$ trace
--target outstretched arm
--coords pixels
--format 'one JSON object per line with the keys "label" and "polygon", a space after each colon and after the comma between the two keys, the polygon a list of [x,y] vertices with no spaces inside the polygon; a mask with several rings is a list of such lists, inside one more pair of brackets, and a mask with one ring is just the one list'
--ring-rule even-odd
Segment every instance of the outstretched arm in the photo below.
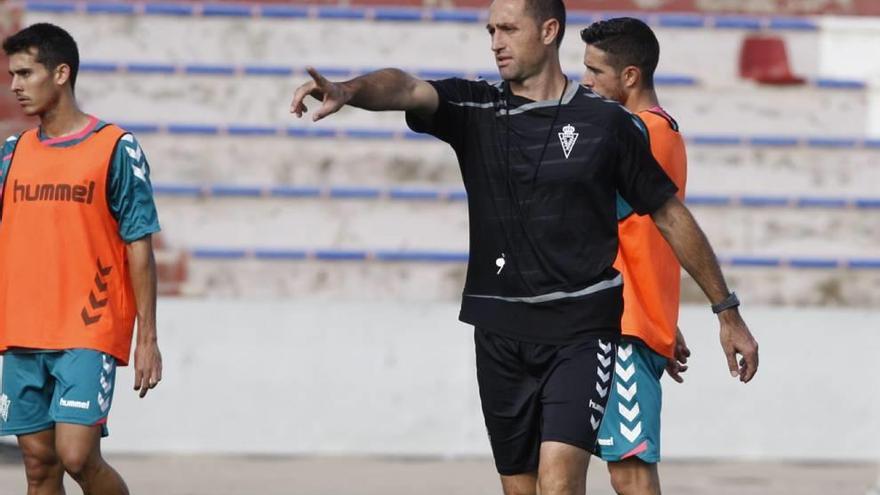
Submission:
{"label": "outstretched arm", "polygon": [[439,96],[432,85],[397,69],[384,69],[369,73],[345,82],[338,83],[329,81],[313,68],[309,67],[308,72],[312,79],[299,87],[295,92],[290,111],[300,117],[309,110],[304,103],[305,96],[310,96],[322,101],[321,107],[313,113],[312,121],[317,121],[336,112],[346,104],[372,111],[397,110],[412,112],[420,116],[426,117],[435,114],[439,104]]}
{"label": "outstretched arm", "polygon": [[[717,304],[729,296],[729,291],[714,253],[705,235],[687,208],[677,198],[672,197],[658,210],[652,214],[653,220],[675,253],[682,266],[695,280],[712,303]],[[749,382],[756,372],[758,365],[758,346],[736,307],[719,312],[721,344],[727,359],[731,375],[739,378],[743,382]],[[742,356],[738,366],[736,358],[737,353]]]}
{"label": "outstretched arm", "polygon": [[134,388],[142,398],[162,380],[162,361],[157,342],[156,323],[156,305],[157,283],[156,269],[152,246],[151,236],[148,235],[127,245],[127,251],[130,275],[135,298],[137,313],[137,327],[136,344],[134,356],[135,378]]}

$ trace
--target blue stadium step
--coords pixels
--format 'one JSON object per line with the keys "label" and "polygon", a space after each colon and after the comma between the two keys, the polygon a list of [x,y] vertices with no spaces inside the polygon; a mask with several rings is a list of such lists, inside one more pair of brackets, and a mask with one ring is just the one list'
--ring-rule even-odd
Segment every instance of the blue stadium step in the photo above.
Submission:
{"label": "blue stadium step", "polygon": [[[365,136],[330,127],[298,128],[292,137],[282,128],[236,126],[224,129],[200,126],[172,128],[185,133],[158,133],[159,126],[125,126],[137,133],[152,166],[152,177],[156,182],[201,184],[210,183],[299,185],[354,184],[375,187],[392,185],[437,188],[461,188],[461,178],[454,154],[445,143],[419,135],[364,129],[371,134]],[[743,194],[773,196],[875,197],[880,179],[880,141],[851,140],[841,141],[838,146],[821,146],[817,140],[797,138],[798,145],[788,145],[779,138],[780,146],[750,145],[751,138],[738,136],[696,137],[689,139],[689,190],[705,194]],[[771,139],[759,136],[754,141]]]}
{"label": "blue stadium step", "polygon": [[[468,237],[467,208],[465,201],[429,199],[427,189],[397,189],[397,197],[384,195],[380,188],[361,187],[333,188],[330,196],[315,196],[307,189],[287,189],[285,193],[304,194],[297,199],[275,196],[261,197],[259,188],[225,187],[214,192],[221,194],[221,199],[205,200],[203,196],[185,195],[159,196],[158,204],[162,217],[163,228],[169,239],[183,246],[216,245],[244,248],[254,245],[256,240],[268,247],[284,248],[300,245],[305,237],[311,245],[342,248],[352,246],[382,246],[392,249],[459,251],[466,249]],[[872,258],[880,244],[880,229],[876,228],[880,212],[878,208],[846,208],[834,198],[807,198],[802,207],[738,205],[727,206],[692,204],[694,214],[717,250],[721,252],[787,257],[808,256]],[[751,197],[757,202],[775,198]],[[229,238],[229,232],[236,232],[234,240]]]}
{"label": "blue stadium step", "polygon": [[[77,37],[84,60],[122,60],[134,57],[156,63],[253,64],[283,65],[302,64],[380,67],[389,65],[440,69],[455,67],[461,70],[482,70],[493,66],[489,43],[484,27],[484,12],[435,10],[420,11],[296,6],[276,6],[267,10],[256,7],[230,5],[149,3],[135,7],[117,3],[108,5],[52,2],[44,5],[33,3],[26,13],[25,22],[51,21],[66,27]],[[774,30],[786,39],[796,73],[818,75],[818,64],[805,54],[812,53],[819,36],[810,19],[749,18],[658,16],[649,18],[654,25],[664,49],[661,72],[692,75],[701,80],[715,82],[731,80],[736,74],[736,62],[741,41],[757,27]],[[567,36],[562,48],[563,65],[566,71],[581,72],[584,47],[576,35]],[[568,22],[571,33],[606,15],[573,13]],[[108,44],[106,33],[127,33]],[[290,46],[296,46],[296,60],[291,59]],[[450,40],[455,40],[457,50],[447,49]],[[352,46],[372,48],[352,50]]]}
{"label": "blue stadium step", "polygon": [[[295,78],[258,76],[232,77],[237,69],[233,66],[198,65],[181,67],[182,73],[174,66],[140,64],[138,72],[114,73],[94,72],[82,74],[78,86],[78,101],[91,113],[113,121],[142,122],[167,122],[170,116],[182,117],[201,124],[224,126],[230,123],[254,127],[275,127],[304,125],[289,113],[289,106],[295,88],[307,79],[301,75]],[[704,135],[774,135],[780,133],[842,139],[864,135],[868,128],[868,114],[862,111],[868,104],[868,92],[843,88],[824,89],[813,87],[798,88],[759,87],[749,84],[730,84],[723,87],[704,85],[670,85],[660,89],[663,106],[677,119],[684,133]],[[391,129],[404,127],[401,112],[368,112],[352,108],[345,108],[328,120],[326,125],[347,128],[368,128]],[[307,105],[317,108],[318,102],[310,99]],[[348,79],[348,74],[337,79]]]}

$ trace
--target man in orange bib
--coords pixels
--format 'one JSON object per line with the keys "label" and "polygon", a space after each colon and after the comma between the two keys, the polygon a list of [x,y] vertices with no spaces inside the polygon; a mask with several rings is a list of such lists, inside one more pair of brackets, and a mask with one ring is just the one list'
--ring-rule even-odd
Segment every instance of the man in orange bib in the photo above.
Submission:
{"label": "man in orange bib", "polygon": [[[660,443],[661,377],[665,368],[672,378],[681,383],[690,352],[677,328],[680,287],[680,265],[673,251],[649,217],[635,215],[625,202],[618,201],[619,252],[614,266],[624,275],[624,312],[621,325],[622,335],[615,366],[614,382],[598,437],[598,453],[608,464],[612,485],[617,493],[628,495],[660,495],[660,486],[656,463],[660,461]],[[585,84],[604,97],[619,102],[642,119],[646,128],[652,154],[678,188],[677,197],[684,199],[687,162],[684,143],[675,120],[660,107],[654,87],[653,75],[659,61],[659,44],[652,30],[642,21],[631,18],[618,18],[597,22],[581,32],[585,44]]]}
{"label": "man in orange bib", "polygon": [[161,380],[162,367],[155,326],[156,274],[150,235],[159,230],[145,156],[133,135],[84,113],[76,105],[74,91],[79,62],[77,44],[65,30],[50,24],[35,24],[6,39],[3,44],[12,77],[11,88],[26,115],[40,117],[40,126],[6,140],[0,152],[0,352],[4,355],[0,383],[0,435],[16,434],[24,460],[29,494],[63,494],[63,473],[71,475],[87,494],[128,494],[128,489],[119,474],[103,460],[100,451],[115,385],[115,367],[128,365],[135,320],[139,323],[135,353],[135,388],[142,397]]}

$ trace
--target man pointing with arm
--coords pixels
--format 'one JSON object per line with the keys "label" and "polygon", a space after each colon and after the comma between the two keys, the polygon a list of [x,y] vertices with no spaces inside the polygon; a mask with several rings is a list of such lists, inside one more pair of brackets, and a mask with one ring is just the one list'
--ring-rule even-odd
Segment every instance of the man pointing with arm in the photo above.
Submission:
{"label": "man pointing with arm", "polygon": [[[496,464],[505,494],[584,494],[589,453],[593,452],[608,396],[623,308],[622,277],[612,266],[617,254],[617,191],[637,214],[651,214],[683,265],[699,283],[713,304],[732,302],[711,247],[685,207],[674,197],[677,189],[651,156],[639,118],[565,77],[559,63],[558,47],[564,33],[565,9],[560,0],[496,0],[491,4],[487,29],[502,82],[494,84],[453,79],[425,82],[396,69],[380,70],[343,83],[332,83],[310,68],[311,80],[296,90],[290,111],[301,117],[309,110],[303,101],[308,95],[323,101],[312,115],[317,121],[348,105],[371,110],[403,110],[413,131],[429,133],[451,145],[457,155],[468,197],[470,225],[470,253],[460,319],[475,326],[477,373],[483,411]],[[757,345],[735,308],[721,313],[721,337],[732,371],[744,381],[750,381],[757,369]]]}

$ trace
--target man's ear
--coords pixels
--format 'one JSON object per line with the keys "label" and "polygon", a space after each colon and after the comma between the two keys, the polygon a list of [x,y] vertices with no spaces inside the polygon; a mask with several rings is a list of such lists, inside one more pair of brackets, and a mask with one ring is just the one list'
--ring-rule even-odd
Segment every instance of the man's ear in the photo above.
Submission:
{"label": "man's ear", "polygon": [[558,19],[552,18],[544,22],[541,28],[541,40],[546,45],[555,44],[560,32],[560,25]]}
{"label": "man's ear", "polygon": [[628,66],[623,70],[622,75],[623,83],[626,88],[633,88],[639,86],[641,83],[642,76],[641,71],[638,67],[634,66]]}
{"label": "man's ear", "polygon": [[62,86],[70,80],[71,72],[70,65],[62,63],[57,66],[54,70],[53,78],[54,77],[55,85]]}

